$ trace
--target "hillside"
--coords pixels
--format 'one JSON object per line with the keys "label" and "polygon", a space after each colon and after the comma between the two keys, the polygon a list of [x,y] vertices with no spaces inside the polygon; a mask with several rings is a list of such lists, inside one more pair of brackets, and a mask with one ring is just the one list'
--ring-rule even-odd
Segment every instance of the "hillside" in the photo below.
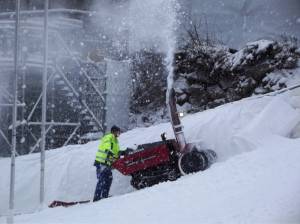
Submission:
{"label": "hillside", "polygon": [[[188,142],[198,142],[204,148],[210,148],[215,150],[220,158],[208,171],[186,176],[175,182],[166,182],[147,189],[136,191],[129,184],[130,177],[125,177],[114,170],[114,180],[111,192],[111,198],[98,202],[66,208],[60,208],[50,209],[45,206],[41,211],[37,212],[39,189],[39,154],[18,157],[16,163],[16,213],[21,214],[15,217],[15,223],[95,223],[100,221],[104,223],[244,223],[299,223],[300,219],[300,177],[299,173],[300,167],[299,159],[300,133],[300,88],[278,94],[273,93],[262,97],[254,97],[217,107],[217,108],[185,117],[183,121]],[[56,199],[69,201],[78,200],[84,200],[92,198],[96,182],[95,171],[92,165],[98,142],[92,142],[85,145],[70,146],[50,151],[46,153],[46,204]],[[138,128],[121,135],[120,142],[122,147],[133,147],[138,144],[159,140],[160,134],[165,131],[172,137],[170,124],[166,123],[146,128]],[[4,174],[0,178],[0,201],[0,223],[4,223],[8,205],[10,159],[0,159],[0,168]]]}

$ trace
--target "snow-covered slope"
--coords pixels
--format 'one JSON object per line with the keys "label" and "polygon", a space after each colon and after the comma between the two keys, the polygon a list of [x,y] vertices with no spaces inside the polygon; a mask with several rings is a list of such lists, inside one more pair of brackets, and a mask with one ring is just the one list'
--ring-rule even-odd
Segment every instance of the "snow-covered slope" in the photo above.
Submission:
{"label": "snow-covered slope", "polygon": [[[39,183],[39,154],[17,157],[16,176],[16,203],[17,213],[23,214],[15,217],[15,223],[169,223],[300,223],[300,162],[300,140],[299,136],[300,116],[300,87],[282,94],[250,98],[237,102],[221,106],[214,109],[188,116],[184,118],[185,132],[188,142],[198,142],[204,148],[212,148],[218,153],[219,159],[210,169],[200,173],[186,176],[175,182],[166,182],[147,189],[136,191],[129,184],[130,177],[124,177],[115,170],[113,185],[111,191],[113,197],[102,201],[66,208],[44,209],[39,212],[34,212],[38,207]],[[97,148],[98,142],[92,142],[85,145],[77,146],[70,146],[47,152],[46,159],[46,202],[49,203],[55,199],[70,201],[77,200],[84,200],[92,198],[96,182],[95,171],[92,165]],[[160,133],[166,131],[171,138],[172,134],[170,123],[144,128],[135,129],[120,136],[121,147],[133,147],[138,144],[160,140]],[[1,174],[0,179],[0,215],[4,216],[7,212],[8,203],[10,159],[0,159]],[[0,223],[5,223],[5,217],[0,217]]]}

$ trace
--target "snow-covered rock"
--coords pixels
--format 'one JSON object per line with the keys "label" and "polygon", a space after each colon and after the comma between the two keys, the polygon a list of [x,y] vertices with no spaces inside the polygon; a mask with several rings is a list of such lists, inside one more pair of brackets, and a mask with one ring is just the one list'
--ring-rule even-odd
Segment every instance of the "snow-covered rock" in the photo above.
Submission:
{"label": "snow-covered rock", "polygon": [[[215,44],[207,44],[200,42],[194,47],[187,45],[185,49],[178,52],[176,59],[176,70],[179,82],[182,83],[182,78],[185,78],[189,86],[185,86],[183,90],[177,88],[176,90],[180,99],[180,104],[189,103],[192,105],[192,111],[197,111],[217,106],[227,102],[231,102],[255,94],[263,94],[268,92],[277,90],[300,83],[300,77],[299,62],[300,55],[297,50],[297,40],[285,37],[281,41],[269,40],[261,40],[250,42],[244,47],[237,51]],[[181,97],[183,91],[186,93],[186,97]]]}

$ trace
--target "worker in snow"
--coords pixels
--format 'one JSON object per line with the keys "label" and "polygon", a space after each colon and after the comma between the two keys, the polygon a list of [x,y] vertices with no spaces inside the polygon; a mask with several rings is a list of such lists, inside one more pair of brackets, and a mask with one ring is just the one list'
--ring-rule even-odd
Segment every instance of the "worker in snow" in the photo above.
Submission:
{"label": "worker in snow", "polygon": [[94,166],[96,166],[96,172],[98,181],[95,192],[93,202],[97,201],[108,197],[113,178],[112,173],[112,164],[115,160],[119,158],[120,151],[119,147],[118,138],[121,132],[120,128],[114,125],[111,129],[111,133],[107,134],[102,137],[100,144],[97,151]]}

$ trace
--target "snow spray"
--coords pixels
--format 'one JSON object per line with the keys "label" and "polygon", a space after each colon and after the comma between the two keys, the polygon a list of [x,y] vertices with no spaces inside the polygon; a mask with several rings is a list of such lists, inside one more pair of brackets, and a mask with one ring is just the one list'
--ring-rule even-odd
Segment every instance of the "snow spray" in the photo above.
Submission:
{"label": "snow spray", "polygon": [[173,87],[174,79],[174,66],[173,68],[174,55],[176,47],[176,32],[178,25],[177,14],[180,8],[178,2],[175,0],[171,0],[168,8],[168,12],[170,16],[170,21],[168,25],[167,34],[167,53],[166,58],[165,60],[168,72],[167,83],[166,103],[169,104],[169,100],[170,92]]}
{"label": "snow spray", "polygon": [[167,72],[168,72],[167,79],[166,104],[168,108],[174,131],[176,137],[182,151],[185,146],[185,140],[179,118],[178,118],[175,100],[175,94],[173,89],[174,77],[174,69],[173,64],[176,47],[176,38],[179,25],[179,16],[180,8],[179,0],[154,0],[148,1],[132,0],[130,7],[130,18],[129,22],[130,32],[129,44],[131,52],[142,49],[153,49],[158,52],[165,54],[165,60],[164,60]]}
{"label": "snow spray", "polygon": [[187,149],[185,137],[183,131],[183,127],[178,116],[176,104],[176,99],[175,92],[173,88],[174,80],[174,67],[173,65],[176,46],[176,32],[178,25],[178,20],[177,16],[179,9],[179,5],[176,0],[171,1],[167,11],[171,18],[168,27],[166,35],[167,37],[167,54],[165,60],[166,65],[168,73],[167,80],[166,103],[168,108],[171,121],[174,133],[182,153]]}
{"label": "snow spray", "polygon": [[124,3],[118,3],[117,5],[100,2],[94,6],[98,13],[96,17],[97,25],[101,27],[101,29],[110,34],[112,39],[117,38],[120,43],[120,39],[125,38],[128,45],[129,54],[142,50],[153,50],[165,54],[165,64],[168,71],[167,85],[170,90],[173,85],[173,62],[176,45],[176,33],[179,25],[179,21],[178,17],[181,7],[179,3],[180,0],[151,0],[147,1],[135,0],[131,0]]}

